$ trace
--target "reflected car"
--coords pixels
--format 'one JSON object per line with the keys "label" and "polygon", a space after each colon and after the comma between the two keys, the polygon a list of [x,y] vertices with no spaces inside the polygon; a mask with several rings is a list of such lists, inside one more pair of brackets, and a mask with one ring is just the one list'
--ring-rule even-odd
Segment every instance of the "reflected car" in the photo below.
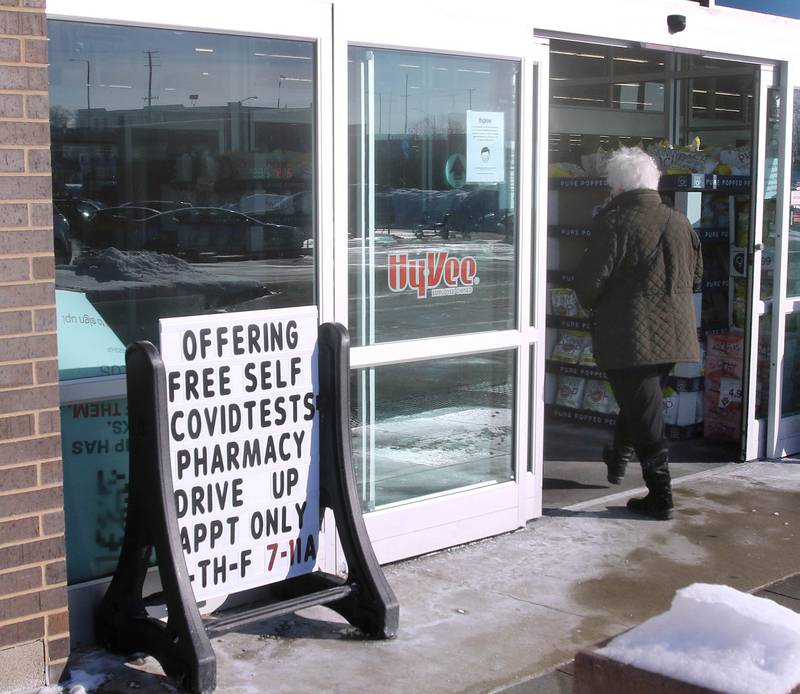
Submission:
{"label": "reflected car", "polygon": [[66,218],[69,223],[70,232],[73,238],[81,241],[85,239],[91,227],[91,223],[94,216],[99,210],[103,208],[103,204],[93,200],[68,195],[65,197],[55,197],[54,202],[57,206],[59,210]]}
{"label": "reflected car", "polygon": [[95,217],[96,224],[91,237],[93,248],[103,248],[113,246],[121,250],[149,250],[194,260],[232,260],[244,257],[262,257],[278,255],[300,255],[309,236],[295,227],[261,221],[239,212],[216,207],[188,207],[161,212],[152,208],[129,205],[101,210]]}
{"label": "reflected car", "polygon": [[134,207],[151,209],[163,212],[179,209],[192,207],[192,203],[184,201],[145,200],[141,201],[131,201],[120,204],[120,207]]}
{"label": "reflected car", "polygon": [[53,208],[53,240],[55,261],[56,265],[65,265],[70,263],[72,259],[72,243],[70,233],[70,225],[65,215],[54,205]]}

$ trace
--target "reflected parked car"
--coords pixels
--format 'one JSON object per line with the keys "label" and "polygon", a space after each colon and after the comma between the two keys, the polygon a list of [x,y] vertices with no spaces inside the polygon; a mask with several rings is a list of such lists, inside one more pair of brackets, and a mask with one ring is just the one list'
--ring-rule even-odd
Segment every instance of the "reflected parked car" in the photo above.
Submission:
{"label": "reflected parked car", "polygon": [[53,239],[55,262],[58,266],[68,264],[72,261],[72,243],[70,235],[70,225],[65,215],[61,213],[57,206],[53,205]]}
{"label": "reflected parked car", "polygon": [[243,257],[263,257],[273,255],[296,255],[301,252],[309,235],[295,227],[265,222],[236,211],[215,207],[188,207],[161,212],[153,208],[128,205],[99,211],[95,216],[95,227],[91,235],[91,245],[96,248],[115,247],[121,250],[150,250],[195,260],[239,259]]}
{"label": "reflected parked car", "polygon": [[54,198],[54,203],[67,220],[72,237],[83,242],[89,232],[94,215],[104,207],[101,203],[93,200],[68,195],[65,197],[58,197]]}

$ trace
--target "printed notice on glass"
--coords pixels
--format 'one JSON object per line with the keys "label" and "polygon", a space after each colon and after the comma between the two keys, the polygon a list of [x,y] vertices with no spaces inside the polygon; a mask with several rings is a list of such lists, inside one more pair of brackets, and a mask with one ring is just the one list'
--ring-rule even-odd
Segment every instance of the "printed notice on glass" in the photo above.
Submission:
{"label": "printed notice on glass", "polygon": [[160,321],[161,354],[165,365],[169,426],[170,459],[180,537],[195,598],[199,601],[267,584],[312,571],[315,565],[319,538],[319,430],[316,400],[318,389],[317,358],[318,317],[316,307],[168,318]]}
{"label": "printed notice on glass", "polygon": [[467,162],[466,183],[504,183],[505,162],[504,129],[504,112],[485,112],[468,110],[466,121]]}

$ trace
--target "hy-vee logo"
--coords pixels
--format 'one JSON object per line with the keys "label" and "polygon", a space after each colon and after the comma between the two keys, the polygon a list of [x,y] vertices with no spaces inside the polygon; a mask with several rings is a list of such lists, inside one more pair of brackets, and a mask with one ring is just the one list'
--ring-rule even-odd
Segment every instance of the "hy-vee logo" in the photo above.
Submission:
{"label": "hy-vee logo", "polygon": [[477,275],[477,260],[472,255],[461,258],[450,257],[448,252],[432,251],[419,258],[411,258],[406,253],[389,254],[388,284],[392,292],[401,292],[411,289],[416,291],[417,298],[421,299],[429,296],[436,296],[462,294],[471,294],[480,281]]}

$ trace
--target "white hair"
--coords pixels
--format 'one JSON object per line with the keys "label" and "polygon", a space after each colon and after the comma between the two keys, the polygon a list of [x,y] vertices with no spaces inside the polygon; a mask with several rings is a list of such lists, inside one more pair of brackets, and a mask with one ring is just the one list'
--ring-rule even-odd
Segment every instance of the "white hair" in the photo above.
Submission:
{"label": "white hair", "polygon": [[622,147],[610,156],[607,165],[607,183],[614,193],[619,193],[639,189],[650,189],[657,190],[660,176],[659,170],[653,159],[641,149],[637,147]]}

